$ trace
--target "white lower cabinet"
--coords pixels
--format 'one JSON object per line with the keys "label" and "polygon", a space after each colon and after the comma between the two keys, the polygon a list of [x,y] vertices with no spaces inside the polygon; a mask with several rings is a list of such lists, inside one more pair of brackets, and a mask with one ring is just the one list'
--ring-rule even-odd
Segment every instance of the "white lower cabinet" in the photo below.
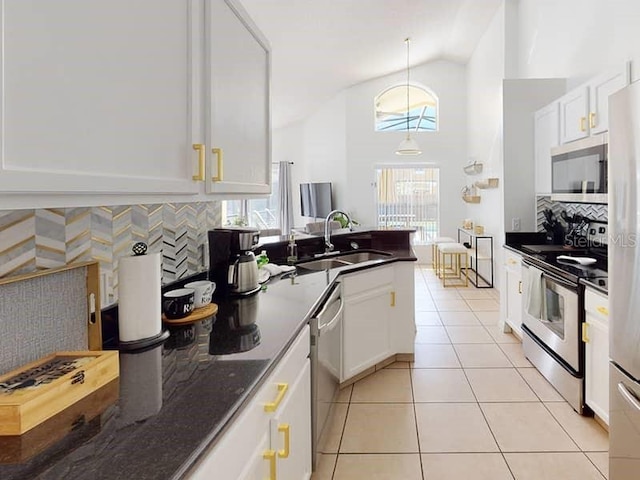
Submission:
{"label": "white lower cabinet", "polygon": [[191,480],[266,480],[308,480],[311,475],[311,387],[309,351],[311,345],[308,325],[299,335],[271,375],[216,445],[206,454],[187,476]]}
{"label": "white lower cabinet", "polygon": [[609,425],[609,338],[608,299],[605,295],[588,288],[585,291],[585,320],[582,338],[585,343],[585,400],[587,405],[604,421]]}
{"label": "white lower cabinet", "polygon": [[504,317],[504,321],[518,336],[522,337],[522,332],[521,328],[522,320],[523,297],[522,290],[522,275],[521,256],[514,252],[505,249],[504,252],[505,257],[504,272],[506,292],[504,296],[504,304],[502,308],[502,313]]}
{"label": "white lower cabinet", "polygon": [[387,266],[343,276],[342,284],[344,305],[343,322],[343,363],[341,381],[345,381],[388,357],[392,354],[389,326],[391,312],[395,305],[394,276],[393,266]]}

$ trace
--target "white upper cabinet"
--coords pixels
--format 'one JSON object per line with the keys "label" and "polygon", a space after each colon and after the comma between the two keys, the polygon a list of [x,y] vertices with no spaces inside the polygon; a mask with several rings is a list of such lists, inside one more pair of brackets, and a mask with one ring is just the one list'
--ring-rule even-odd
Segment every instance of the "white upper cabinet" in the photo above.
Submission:
{"label": "white upper cabinet", "polygon": [[535,192],[538,194],[547,194],[551,193],[552,183],[551,158],[551,148],[555,147],[559,145],[559,103],[557,101],[541,109],[534,114],[534,127],[535,131],[534,144],[535,166]]}
{"label": "white upper cabinet", "polygon": [[207,38],[205,44],[207,48],[206,60],[207,92],[205,119],[206,139],[209,170],[206,184],[208,193],[233,193],[266,194],[270,193],[271,175],[270,101],[270,49],[267,41],[252,22],[240,4],[234,0],[208,0],[206,4]]}
{"label": "white upper cabinet", "polygon": [[570,92],[559,99],[560,113],[560,137],[562,143],[566,143],[590,136],[589,135],[588,113],[589,111],[589,88],[585,86],[576,89]]}
{"label": "white upper cabinet", "polygon": [[620,68],[606,72],[592,79],[559,99],[560,107],[560,139],[563,144],[593,135],[602,133],[608,130],[608,98],[612,94],[630,84],[630,63],[626,62]]}
{"label": "white upper cabinet", "polygon": [[592,135],[608,131],[608,97],[612,94],[625,87],[630,84],[630,63],[626,62],[620,69],[611,71],[604,74],[600,75],[589,82],[590,99],[589,102],[590,109],[589,116],[589,128]]}
{"label": "white upper cabinet", "polygon": [[193,150],[192,109],[192,26],[195,22],[191,0],[111,0],[107,2],[88,2],[84,0],[60,0],[53,2],[26,0],[2,0],[2,19],[2,102],[0,190],[4,192],[113,193],[195,194],[202,185],[192,178],[198,173],[198,154]]}

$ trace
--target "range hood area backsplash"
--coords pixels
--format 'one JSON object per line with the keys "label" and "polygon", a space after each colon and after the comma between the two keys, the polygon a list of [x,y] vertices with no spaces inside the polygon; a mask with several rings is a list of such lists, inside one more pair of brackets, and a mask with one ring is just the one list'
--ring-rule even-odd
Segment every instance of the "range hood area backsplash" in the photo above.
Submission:
{"label": "range hood area backsplash", "polygon": [[118,258],[131,255],[132,244],[139,241],[148,243],[148,252],[162,252],[162,283],[167,283],[201,271],[208,268],[207,231],[221,225],[221,201],[208,202],[176,203],[49,209],[32,209],[0,211],[0,278],[83,261],[96,260],[100,261],[100,278],[102,289],[102,306],[117,302],[118,281]]}
{"label": "range hood area backsplash", "polygon": [[570,217],[578,214],[593,220],[608,222],[608,205],[604,204],[572,203],[568,203],[552,201],[550,196],[536,196],[536,225],[539,232],[544,231],[543,223],[545,222],[545,217],[543,212],[548,208],[555,214],[556,218],[560,218],[562,210],[565,210]]}

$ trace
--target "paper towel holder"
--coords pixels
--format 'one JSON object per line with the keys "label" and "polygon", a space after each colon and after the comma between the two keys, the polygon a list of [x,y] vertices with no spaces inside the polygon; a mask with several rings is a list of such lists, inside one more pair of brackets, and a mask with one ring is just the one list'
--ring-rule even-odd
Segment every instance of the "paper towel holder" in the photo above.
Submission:
{"label": "paper towel holder", "polygon": [[[147,349],[163,342],[169,337],[170,333],[168,330],[162,328],[162,324],[159,317],[160,329],[159,333],[139,339],[124,341],[120,340],[118,344],[118,349],[122,351],[129,351]],[[145,257],[148,249],[146,243],[142,242],[136,242],[132,248],[133,256],[128,258],[136,258]],[[118,311],[118,320],[119,328],[121,325],[121,320],[120,311]],[[160,286],[157,287],[160,291]]]}

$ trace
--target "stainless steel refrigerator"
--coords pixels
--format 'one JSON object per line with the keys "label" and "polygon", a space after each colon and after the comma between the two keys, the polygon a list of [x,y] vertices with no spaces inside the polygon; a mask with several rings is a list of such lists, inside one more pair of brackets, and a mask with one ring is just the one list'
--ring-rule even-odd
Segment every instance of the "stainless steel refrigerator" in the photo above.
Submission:
{"label": "stainless steel refrigerator", "polygon": [[609,480],[637,480],[640,476],[640,223],[640,81],[616,93],[609,97],[609,159],[608,163],[609,181],[609,291],[610,317],[610,475]]}

